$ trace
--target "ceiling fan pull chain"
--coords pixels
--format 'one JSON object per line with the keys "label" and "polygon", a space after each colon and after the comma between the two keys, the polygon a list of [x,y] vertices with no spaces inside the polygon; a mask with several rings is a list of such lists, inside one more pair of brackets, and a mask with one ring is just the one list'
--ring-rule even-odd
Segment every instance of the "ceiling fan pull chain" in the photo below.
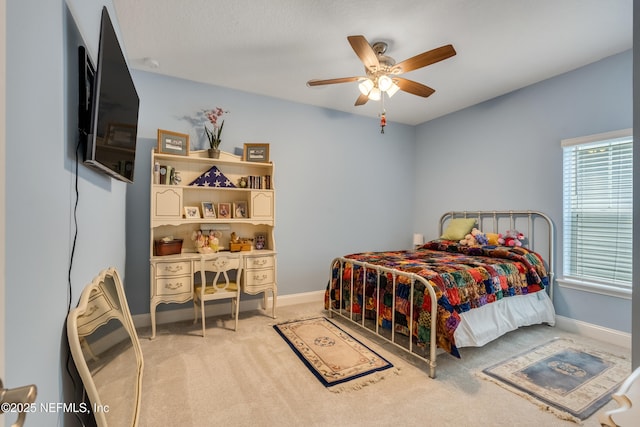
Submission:
{"label": "ceiling fan pull chain", "polygon": [[384,94],[382,94],[381,99],[381,111],[380,118],[381,134],[384,134],[384,129],[386,125],[386,111],[384,107]]}

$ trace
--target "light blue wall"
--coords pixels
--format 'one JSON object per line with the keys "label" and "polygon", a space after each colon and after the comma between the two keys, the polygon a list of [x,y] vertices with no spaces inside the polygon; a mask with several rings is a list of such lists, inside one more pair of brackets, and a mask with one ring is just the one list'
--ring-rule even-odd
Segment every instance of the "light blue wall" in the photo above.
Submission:
{"label": "light blue wall", "polygon": [[[414,219],[414,228],[431,238],[436,237],[438,219],[444,211],[457,210],[532,209],[548,213],[557,227],[556,275],[561,277],[562,219],[562,155],[560,140],[632,127],[632,51],[627,51],[573,71],[429,122],[417,127],[416,159],[422,159],[415,171],[417,186],[414,201],[418,214]],[[554,299],[557,314],[625,332],[631,332],[631,301],[556,287]]]}
{"label": "light blue wall", "polygon": [[[81,166],[79,172],[78,237],[69,287],[68,280],[74,228],[72,211],[75,199],[74,158],[76,144],[77,86],[77,44],[81,36],[69,10],[73,10],[91,52],[97,52],[101,9],[104,3],[109,6],[111,15],[115,16],[109,0],[68,0],[69,9],[64,0],[8,0],[7,5],[7,67],[6,168],[4,178],[6,182],[6,306],[3,314],[6,327],[6,384],[13,387],[34,383],[38,389],[37,403],[59,403],[72,393],[66,373],[67,353],[65,321],[68,305],[75,306],[82,288],[102,269],[112,265],[124,272],[125,262],[125,209],[126,185],[108,179]],[[68,414],[37,412],[28,416],[26,424],[35,426],[56,425]]]}
{"label": "light blue wall", "polygon": [[[135,182],[128,191],[127,276],[131,289],[128,295],[133,314],[149,313],[149,207],[150,151],[155,146],[158,128],[190,134],[197,148],[202,148],[202,123],[192,124],[198,110],[219,106],[231,112],[226,116],[221,150],[232,152],[246,142],[266,142],[270,144],[270,156],[275,165],[276,211],[275,237],[278,254],[278,293],[283,295],[322,290],[326,285],[330,260],[337,255],[372,249],[409,248],[411,244],[413,211],[411,196],[414,190],[412,167],[415,133],[414,127],[390,122],[382,136],[377,120],[228,89],[134,70],[133,75],[141,100],[139,131],[141,137],[138,150]],[[356,191],[345,191],[348,185],[356,186]],[[173,304],[162,308],[176,309],[181,306]]]}

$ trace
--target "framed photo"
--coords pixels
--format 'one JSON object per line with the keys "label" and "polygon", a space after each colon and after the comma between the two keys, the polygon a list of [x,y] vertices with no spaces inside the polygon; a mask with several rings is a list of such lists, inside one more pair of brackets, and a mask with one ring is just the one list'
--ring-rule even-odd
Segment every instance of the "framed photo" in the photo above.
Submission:
{"label": "framed photo", "polygon": [[218,203],[218,218],[224,218],[226,219],[231,218],[231,204],[229,203]]}
{"label": "framed photo", "polygon": [[189,134],[182,134],[166,130],[158,129],[158,146],[157,151],[160,153],[180,155],[187,156],[189,153]]}
{"label": "framed photo", "polygon": [[269,163],[269,144],[263,143],[244,143],[243,159],[244,161]]}
{"label": "framed photo", "polygon": [[199,208],[196,206],[185,206],[184,208],[185,218],[188,219],[197,219],[201,218]]}
{"label": "framed photo", "polygon": [[216,215],[213,203],[211,202],[202,202],[202,208],[203,218],[216,218]]}
{"label": "framed photo", "polygon": [[124,124],[109,124],[106,144],[110,146],[120,147],[132,149],[135,147],[136,139],[136,127],[132,125]]}
{"label": "framed photo", "polygon": [[233,202],[233,217],[236,218],[248,218],[247,203],[244,201]]}

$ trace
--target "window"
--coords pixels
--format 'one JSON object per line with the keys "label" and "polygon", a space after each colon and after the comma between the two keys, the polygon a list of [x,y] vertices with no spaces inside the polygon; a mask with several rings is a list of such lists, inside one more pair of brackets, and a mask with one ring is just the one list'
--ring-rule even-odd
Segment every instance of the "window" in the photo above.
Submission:
{"label": "window", "polygon": [[565,279],[586,283],[630,290],[632,277],[632,219],[633,215],[632,192],[632,175],[633,169],[632,158],[633,138],[631,129],[562,141],[563,155],[563,271]]}

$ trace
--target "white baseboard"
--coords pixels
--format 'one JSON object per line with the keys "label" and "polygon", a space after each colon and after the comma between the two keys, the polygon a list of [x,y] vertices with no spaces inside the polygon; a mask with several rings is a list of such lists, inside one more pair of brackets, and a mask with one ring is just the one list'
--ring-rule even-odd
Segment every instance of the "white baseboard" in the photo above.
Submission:
{"label": "white baseboard", "polygon": [[[324,298],[324,290],[279,296],[277,298],[276,316],[278,307],[315,302],[322,305]],[[174,310],[160,311],[156,312],[156,325],[193,320],[194,316],[193,305],[188,308],[183,308]],[[216,316],[231,312],[231,302],[217,304],[207,303],[205,307],[206,316]],[[244,300],[241,297],[240,304],[240,312],[262,309],[262,298],[258,299]],[[150,313],[132,316],[134,324],[136,328],[147,327],[151,325]],[[267,309],[270,313],[272,301],[272,296],[267,297]]]}
{"label": "white baseboard", "polygon": [[561,316],[556,315],[556,327],[565,331],[588,337],[594,339],[621,347],[631,350],[631,334],[616,330],[581,321]]}

